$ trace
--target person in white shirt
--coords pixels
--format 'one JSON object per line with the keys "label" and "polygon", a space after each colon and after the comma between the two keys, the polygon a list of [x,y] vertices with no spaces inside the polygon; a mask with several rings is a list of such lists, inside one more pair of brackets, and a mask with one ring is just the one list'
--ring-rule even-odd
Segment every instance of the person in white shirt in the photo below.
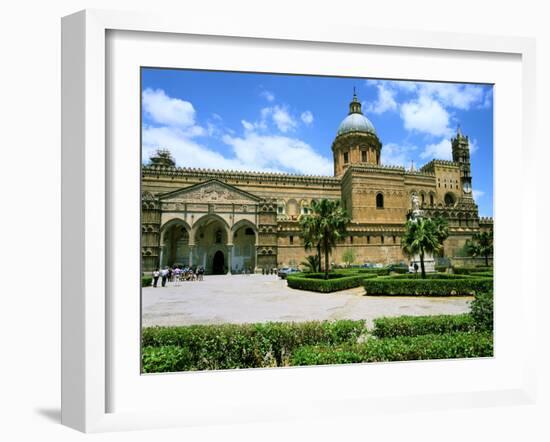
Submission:
{"label": "person in white shirt", "polygon": [[158,280],[160,275],[160,273],[158,269],[154,269],[156,270],[152,273],[153,279],[153,287],[157,287]]}

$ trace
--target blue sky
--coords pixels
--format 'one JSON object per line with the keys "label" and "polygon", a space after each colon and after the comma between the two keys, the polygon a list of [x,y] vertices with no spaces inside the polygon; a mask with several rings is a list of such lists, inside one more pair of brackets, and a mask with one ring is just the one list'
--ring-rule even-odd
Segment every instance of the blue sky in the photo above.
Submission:
{"label": "blue sky", "polygon": [[450,138],[455,134],[458,124],[470,140],[474,196],[481,216],[493,216],[493,98],[492,85],[403,81],[353,78],[242,73],[146,68],[142,68],[142,149],[145,162],[158,147],[170,149],[178,166],[218,169],[282,172],[311,175],[333,175],[331,145],[339,125],[347,114],[354,87],[363,107],[363,112],[372,122],[383,145],[381,160],[383,164],[417,168],[434,158],[451,159]]}

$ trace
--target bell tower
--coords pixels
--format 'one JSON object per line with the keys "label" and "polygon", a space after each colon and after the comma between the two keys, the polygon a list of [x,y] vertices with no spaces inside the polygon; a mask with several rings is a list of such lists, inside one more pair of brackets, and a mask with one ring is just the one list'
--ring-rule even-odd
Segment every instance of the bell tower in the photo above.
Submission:
{"label": "bell tower", "polygon": [[453,161],[459,164],[461,172],[461,185],[464,196],[471,198],[472,196],[470,157],[469,140],[468,136],[462,134],[460,126],[458,126],[456,136],[451,139],[452,145],[452,155]]}

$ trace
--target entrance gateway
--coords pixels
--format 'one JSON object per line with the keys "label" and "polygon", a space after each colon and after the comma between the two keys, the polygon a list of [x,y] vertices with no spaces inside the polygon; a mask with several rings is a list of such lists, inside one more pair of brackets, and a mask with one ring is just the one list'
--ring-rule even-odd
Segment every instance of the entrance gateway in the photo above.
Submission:
{"label": "entrance gateway", "polygon": [[212,273],[215,274],[224,274],[224,261],[225,261],[224,257],[224,253],[220,250],[218,250],[214,255],[213,259],[212,268]]}

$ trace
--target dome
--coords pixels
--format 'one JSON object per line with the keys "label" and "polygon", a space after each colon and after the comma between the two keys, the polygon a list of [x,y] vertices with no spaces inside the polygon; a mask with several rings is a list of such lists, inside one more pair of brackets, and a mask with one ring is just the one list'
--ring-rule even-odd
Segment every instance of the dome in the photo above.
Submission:
{"label": "dome", "polygon": [[337,131],[337,135],[353,132],[365,132],[373,134],[376,134],[375,128],[368,118],[361,113],[350,113],[341,123]]}

